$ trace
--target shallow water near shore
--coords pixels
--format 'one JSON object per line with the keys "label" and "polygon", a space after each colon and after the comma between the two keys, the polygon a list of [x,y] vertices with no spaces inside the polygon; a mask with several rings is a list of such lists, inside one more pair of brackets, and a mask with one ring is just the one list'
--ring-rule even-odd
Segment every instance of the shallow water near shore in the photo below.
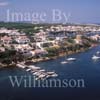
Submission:
{"label": "shallow water near shore", "polygon": [[62,80],[65,79],[76,79],[74,80],[80,79],[84,79],[85,85],[85,87],[83,88],[29,88],[19,87],[21,88],[16,87],[12,87],[10,82],[8,76],[14,76],[29,75],[34,76],[29,72],[27,72],[23,69],[18,68],[6,69],[1,69],[0,72],[0,100],[21,100],[19,99],[28,100],[32,100],[35,98],[37,98],[37,100],[43,98],[48,98],[49,95],[51,99],[54,97],[56,98],[61,97],[65,97],[73,99],[76,98],[83,98],[79,100],[90,100],[86,98],[91,98],[91,99],[95,98],[94,100],[97,98],[100,99],[100,64],[100,60],[96,61],[94,61],[90,58],[98,51],[100,51],[100,46],[97,46],[85,52],[71,55],[67,57],[75,57],[77,60],[73,62],[70,62],[66,64],[60,64],[62,63],[60,62],[65,60],[65,57],[62,57],[57,59],[44,62],[41,62],[35,65],[41,67],[41,69],[45,69],[47,71],[55,71],[58,75],[58,77],[57,78]]}

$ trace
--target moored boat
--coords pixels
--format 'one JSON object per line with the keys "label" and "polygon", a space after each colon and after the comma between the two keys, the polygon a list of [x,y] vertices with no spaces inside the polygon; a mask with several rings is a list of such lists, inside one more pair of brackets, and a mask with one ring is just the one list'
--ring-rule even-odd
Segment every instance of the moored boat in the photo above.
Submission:
{"label": "moored boat", "polygon": [[77,59],[75,58],[67,58],[67,61],[75,61]]}
{"label": "moored boat", "polygon": [[100,57],[95,55],[93,55],[92,59],[95,60],[96,60],[100,59]]}
{"label": "moored boat", "polygon": [[62,61],[61,64],[67,64],[69,62],[65,61]]}

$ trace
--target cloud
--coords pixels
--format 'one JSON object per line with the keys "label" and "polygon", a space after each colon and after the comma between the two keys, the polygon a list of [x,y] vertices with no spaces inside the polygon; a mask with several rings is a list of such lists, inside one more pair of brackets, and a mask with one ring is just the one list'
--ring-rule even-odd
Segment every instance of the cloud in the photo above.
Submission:
{"label": "cloud", "polygon": [[6,6],[10,4],[7,2],[0,2],[0,8],[2,6]]}

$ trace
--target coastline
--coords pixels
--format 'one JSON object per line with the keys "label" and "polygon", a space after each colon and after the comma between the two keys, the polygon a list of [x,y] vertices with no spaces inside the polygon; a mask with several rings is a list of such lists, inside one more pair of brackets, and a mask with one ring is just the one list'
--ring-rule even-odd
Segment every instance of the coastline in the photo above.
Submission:
{"label": "coastline", "polygon": [[94,47],[98,46],[99,45],[94,45],[86,49],[83,48],[79,50],[76,51],[78,52],[74,52],[70,51],[66,54],[66,52],[61,53],[60,52],[58,56],[55,56],[42,58],[29,60],[26,61],[26,65],[28,63],[32,63],[37,64],[35,63],[43,62],[51,60],[54,60],[58,58],[66,56],[71,56],[69,55],[80,53],[85,52],[93,48]]}
{"label": "coastline", "polygon": [[[92,44],[90,47],[86,48],[82,48],[79,50],[74,51],[76,52],[70,51],[69,50],[66,54],[66,52],[60,53],[56,56],[48,57],[44,57],[30,60],[26,60],[25,63],[26,65],[27,63],[27,65],[31,63],[34,64],[41,62],[49,61],[50,60],[54,60],[61,57],[68,56],[74,54],[85,52],[99,45],[97,44]],[[10,65],[2,64],[0,62],[0,69],[3,68],[12,68],[17,67],[16,64],[17,63],[8,64]]]}

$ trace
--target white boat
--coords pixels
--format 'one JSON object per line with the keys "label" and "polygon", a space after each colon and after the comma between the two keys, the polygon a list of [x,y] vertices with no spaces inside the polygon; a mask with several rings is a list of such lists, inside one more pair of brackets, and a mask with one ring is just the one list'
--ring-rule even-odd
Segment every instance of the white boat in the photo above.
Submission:
{"label": "white boat", "polygon": [[97,51],[96,54],[100,54],[100,51]]}
{"label": "white boat", "polygon": [[62,61],[61,64],[67,64],[69,62],[65,61]]}
{"label": "white boat", "polygon": [[44,74],[42,74],[38,77],[41,78],[45,78],[47,76]]}
{"label": "white boat", "polygon": [[17,66],[21,68],[25,68],[26,66],[21,64],[17,64]]}
{"label": "white boat", "polygon": [[48,77],[57,77],[59,75],[54,72],[48,72],[46,73],[50,76]]}
{"label": "white boat", "polygon": [[68,58],[67,61],[75,61],[77,59],[75,58]]}
{"label": "white boat", "polygon": [[55,73],[56,74],[50,75],[53,77],[57,77],[59,75]]}
{"label": "white boat", "polygon": [[38,76],[36,79],[35,77],[35,80],[39,80]]}
{"label": "white boat", "polygon": [[42,75],[37,76],[36,80],[42,79],[40,80],[42,80],[46,79],[46,75],[44,74],[40,74]]}
{"label": "white boat", "polygon": [[47,75],[41,75],[34,80],[45,80],[46,76]]}
{"label": "white boat", "polygon": [[96,60],[100,59],[100,57],[99,57],[95,55],[91,58],[94,60]]}
{"label": "white boat", "polygon": [[37,66],[29,65],[31,66],[27,66],[32,69],[39,70],[41,68],[39,67],[35,67]]}
{"label": "white boat", "polygon": [[31,69],[27,69],[26,71],[31,71]]}
{"label": "white boat", "polygon": [[45,72],[45,70],[43,69],[41,70],[38,71],[40,72]]}
{"label": "white boat", "polygon": [[33,72],[33,75],[37,75],[38,73],[39,72],[35,72],[34,74]]}
{"label": "white boat", "polygon": [[55,72],[47,72],[48,75],[55,74]]}
{"label": "white boat", "polygon": [[51,77],[51,75],[47,75],[46,78],[46,79]]}

